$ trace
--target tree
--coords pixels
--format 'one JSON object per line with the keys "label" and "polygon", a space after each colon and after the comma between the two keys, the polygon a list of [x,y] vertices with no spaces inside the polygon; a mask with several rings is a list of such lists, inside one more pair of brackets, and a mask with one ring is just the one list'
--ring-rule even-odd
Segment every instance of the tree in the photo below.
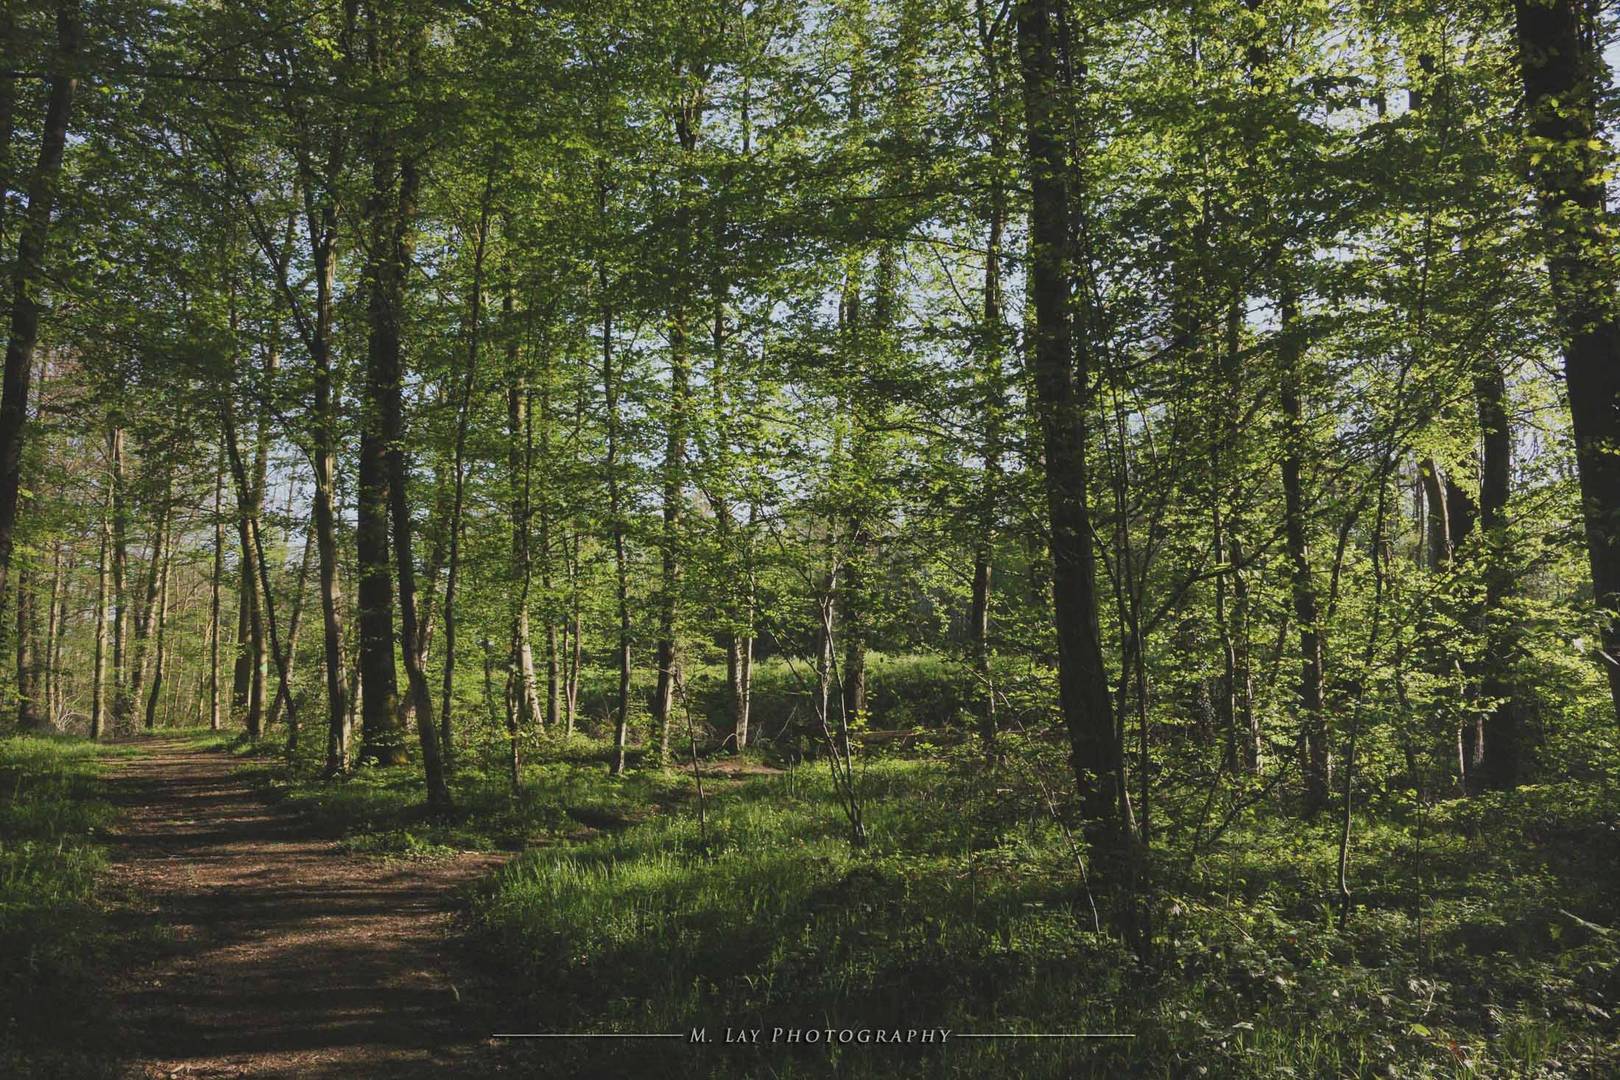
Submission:
{"label": "tree", "polygon": [[[67,138],[71,109],[78,82],[76,71],[82,31],[78,0],[56,0],[56,45],[38,156],[29,184],[24,220],[18,235],[16,260],[13,267],[10,330],[0,388],[0,612],[6,602],[18,506],[22,454],[36,344],[38,339],[45,249]],[[10,154],[10,100],[6,98],[4,152]]]}
{"label": "tree", "polygon": [[[1603,660],[1618,720],[1620,716],[1620,555],[1620,454],[1620,321],[1614,309],[1617,277],[1612,243],[1605,224],[1604,179],[1608,154],[1597,135],[1594,95],[1600,61],[1584,25],[1585,9],[1573,0],[1518,0],[1514,6],[1532,180],[1541,212],[1548,272],[1559,328],[1583,506],[1582,512],[1596,603],[1602,620]],[[1519,780],[1521,753],[1511,712],[1493,715],[1484,770],[1489,785],[1509,788]]]}
{"label": "tree", "polygon": [[1122,821],[1121,751],[1109,700],[1101,650],[1086,464],[1087,427],[1082,393],[1090,374],[1086,320],[1073,301],[1071,206],[1064,134],[1064,87],[1059,74],[1057,10],[1048,0],[1020,0],[1017,7],[1018,48],[1023,80],[1025,139],[1032,196],[1030,277],[1035,309],[1031,358],[1045,462],[1045,481],[1061,708],[1070,743],[1071,765],[1080,789],[1082,809],[1100,846],[1117,845]]}

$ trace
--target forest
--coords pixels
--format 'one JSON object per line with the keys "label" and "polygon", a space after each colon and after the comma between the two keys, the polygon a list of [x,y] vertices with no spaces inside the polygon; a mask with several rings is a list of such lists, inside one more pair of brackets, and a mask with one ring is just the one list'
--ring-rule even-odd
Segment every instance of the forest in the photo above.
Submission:
{"label": "forest", "polygon": [[1620,12],[1588,0],[0,0],[0,321],[0,1073],[13,1076],[1602,1077],[1620,1075],[1620,211],[1615,200]]}

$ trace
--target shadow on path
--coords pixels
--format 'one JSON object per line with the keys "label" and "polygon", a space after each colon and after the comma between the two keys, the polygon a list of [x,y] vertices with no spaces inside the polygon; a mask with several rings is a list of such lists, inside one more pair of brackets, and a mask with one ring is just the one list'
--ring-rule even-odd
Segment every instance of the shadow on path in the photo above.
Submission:
{"label": "shadow on path", "polygon": [[461,887],[495,869],[501,858],[478,854],[427,862],[387,862],[345,855],[325,839],[310,838],[293,811],[267,803],[234,770],[231,756],[173,740],[141,740],[143,754],[114,762],[106,782],[121,817],[110,838],[112,884],[130,903],[118,917],[130,933],[158,930],[165,943],[116,985],[110,1007],[133,1065],[131,1075],[146,1077],[344,1077],[487,1076],[509,1066],[505,1053],[487,1037],[495,1029],[495,985],[469,969],[452,939]]}

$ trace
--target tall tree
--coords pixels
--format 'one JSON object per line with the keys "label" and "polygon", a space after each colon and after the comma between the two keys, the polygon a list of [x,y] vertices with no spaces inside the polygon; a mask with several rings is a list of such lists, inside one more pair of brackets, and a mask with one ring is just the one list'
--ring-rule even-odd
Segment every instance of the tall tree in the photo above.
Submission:
{"label": "tall tree", "polygon": [[[374,471],[361,479],[363,493],[369,484],[371,499],[386,504],[387,522],[371,521],[370,538],[374,543],[386,527],[391,536],[400,611],[400,643],[420,745],[429,805],[438,811],[450,809],[451,800],[444,772],[440,738],[433,721],[432,698],[417,640],[422,625],[418,614],[404,427],[402,324],[420,177],[415,148],[405,144],[399,125],[379,117],[369,131],[371,186],[367,209],[370,243],[365,274],[368,318],[367,389],[371,412],[367,430]],[[412,23],[412,16],[369,5],[366,12],[368,57],[374,79],[384,80],[404,74],[416,75],[426,28]],[[386,648],[388,673],[383,682],[393,677],[392,634],[385,641],[369,640],[374,654],[365,674],[368,699],[373,690],[372,672],[382,664],[381,652]],[[368,545],[361,557],[379,554]],[[408,61],[403,67],[398,63],[402,49]]]}
{"label": "tall tree", "polygon": [[[1016,21],[1023,88],[1027,166],[1032,195],[1030,215],[1030,287],[1035,307],[1031,362],[1043,450],[1060,702],[1083,812],[1101,846],[1119,845],[1124,820],[1121,749],[1109,696],[1101,648],[1087,471],[1087,419],[1083,393],[1091,370],[1085,320],[1073,310],[1073,254],[1065,87],[1060,76],[1058,5],[1052,0],[1018,0]],[[1073,329],[1078,322],[1083,332],[1077,341]]]}
{"label": "tall tree", "polygon": [[[8,595],[7,580],[12,560],[22,464],[22,454],[35,349],[38,339],[42,289],[45,282],[45,249],[68,133],[71,108],[78,83],[77,70],[82,31],[78,0],[56,0],[56,39],[37,163],[31,176],[12,274],[13,293],[8,341],[0,390],[0,612]],[[4,119],[6,142],[0,152],[10,153],[9,87]]]}
{"label": "tall tree", "polygon": [[[1602,622],[1602,657],[1618,721],[1620,717],[1620,319],[1617,315],[1617,258],[1604,203],[1609,153],[1598,137],[1595,97],[1601,60],[1585,23],[1589,6],[1577,0],[1516,0],[1514,8],[1533,184],[1540,206],[1549,275],[1564,357],[1564,372],[1572,420],[1588,554],[1596,602]],[[1522,762],[1518,732],[1510,714],[1493,716],[1484,771],[1488,784],[1509,788],[1518,782]]]}

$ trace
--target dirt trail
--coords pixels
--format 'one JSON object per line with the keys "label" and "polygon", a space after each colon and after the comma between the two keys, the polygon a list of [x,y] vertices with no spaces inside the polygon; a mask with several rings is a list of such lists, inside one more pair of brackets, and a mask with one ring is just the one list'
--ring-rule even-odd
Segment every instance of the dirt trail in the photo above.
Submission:
{"label": "dirt trail", "polygon": [[162,739],[141,741],[144,753],[112,764],[107,783],[123,813],[111,839],[113,887],[130,898],[130,927],[158,926],[172,937],[124,978],[107,1004],[133,1065],[129,1075],[145,1077],[339,1077],[484,1076],[503,1071],[504,1056],[492,1042],[494,988],[470,971],[451,941],[459,887],[491,870],[500,859],[482,854],[429,862],[386,862],[344,855],[328,840],[316,839],[290,810],[267,802],[237,776],[230,755]]}

